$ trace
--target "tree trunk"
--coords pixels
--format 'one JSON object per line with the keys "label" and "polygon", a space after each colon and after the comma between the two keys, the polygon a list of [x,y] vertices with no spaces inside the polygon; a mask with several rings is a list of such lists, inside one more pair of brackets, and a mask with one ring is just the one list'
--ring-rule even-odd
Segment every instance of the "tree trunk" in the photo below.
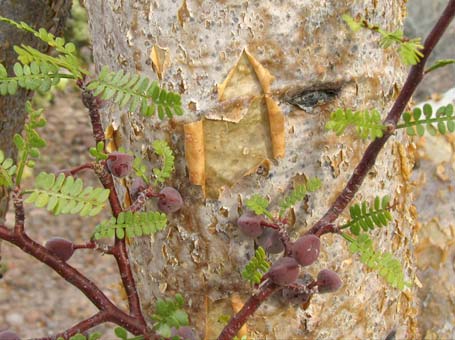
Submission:
{"label": "tree trunk", "polygon": [[[23,21],[34,27],[39,28],[44,27],[50,32],[59,36],[62,32],[71,7],[71,0],[59,0],[55,1],[43,0],[27,0],[23,1],[11,0],[0,0],[0,15],[14,20],[18,22]],[[22,131],[26,115],[25,108],[25,102],[30,96],[30,92],[20,89],[15,96],[0,96],[0,150],[4,151],[7,157],[14,157],[13,138],[14,134]],[[0,62],[11,72],[14,64],[17,60],[17,56],[13,49],[13,45],[18,45],[25,44],[46,51],[49,47],[29,33],[21,31],[14,27],[4,23],[0,23]],[[5,187],[0,187],[0,222],[2,221],[8,209],[8,194]]]}
{"label": "tree trunk", "polygon": [[[121,146],[152,156],[150,145],[154,139],[167,139],[176,154],[176,172],[170,184],[178,188],[186,202],[183,211],[171,216],[167,231],[150,238],[136,239],[130,246],[130,254],[145,314],[151,314],[156,297],[171,296],[178,292],[187,298],[192,323],[205,339],[214,339],[223,327],[219,317],[234,314],[233,310],[252,293],[252,288],[242,280],[240,272],[254,253],[254,243],[239,233],[235,221],[243,209],[242,202],[255,193],[269,197],[272,208],[295,185],[310,177],[320,177],[324,186],[289,214],[291,236],[298,237],[321,217],[343,187],[368,143],[350,135],[337,137],[323,129],[331,111],[339,107],[358,109],[377,108],[385,115],[403,81],[404,71],[395,50],[378,48],[378,36],[368,32],[352,33],[341,20],[341,14],[359,15],[387,30],[395,30],[402,25],[405,1],[383,0],[358,2],[346,1],[201,1],[191,0],[171,1],[86,1],[94,45],[94,57],[97,65],[146,74],[182,95],[186,115],[167,122],[105,107],[104,122],[115,147]],[[414,290],[401,292],[390,287],[376,273],[366,269],[357,258],[348,252],[345,241],[335,234],[322,237],[322,253],[318,261],[306,270],[314,276],[322,268],[338,271],[345,286],[335,294],[315,295],[308,307],[288,305],[275,296],[268,300],[248,322],[248,333],[252,338],[285,339],[384,338],[395,329],[398,338],[416,338]],[[413,217],[409,210],[411,202],[408,181],[410,166],[408,155],[410,147],[399,132],[386,146],[356,198],[370,201],[376,196],[391,195],[395,201],[394,224],[372,233],[378,250],[393,252],[403,264],[409,281],[413,281],[412,248]]]}

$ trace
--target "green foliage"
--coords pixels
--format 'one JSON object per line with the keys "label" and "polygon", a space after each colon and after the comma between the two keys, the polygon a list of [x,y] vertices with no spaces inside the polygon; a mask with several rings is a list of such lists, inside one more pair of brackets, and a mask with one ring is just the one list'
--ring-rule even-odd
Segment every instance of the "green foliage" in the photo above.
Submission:
{"label": "green foliage", "polygon": [[117,219],[114,217],[97,225],[94,234],[94,238],[97,240],[103,238],[111,238],[115,236],[120,239],[122,239],[126,236],[130,238],[153,234],[164,229],[167,224],[167,218],[164,213],[156,212],[134,212],[128,211],[126,212],[122,212],[118,215]]}
{"label": "green foliage", "polygon": [[287,209],[293,206],[298,202],[304,199],[308,192],[314,192],[320,188],[322,184],[318,178],[310,178],[307,183],[299,185],[285,198],[281,201],[279,205],[280,207],[280,211],[279,216],[283,216]]}
{"label": "green foliage", "polygon": [[[79,333],[75,334],[75,335],[70,337],[69,340],[96,340],[101,339],[101,333],[97,332],[93,333],[92,333],[87,336],[83,334]],[[56,339],[59,340],[66,340],[62,337],[60,337]]]}
{"label": "green foliage", "polygon": [[28,121],[25,125],[23,135],[15,134],[13,139],[18,151],[18,170],[16,176],[16,185],[20,185],[25,166],[32,168],[34,167],[34,161],[28,158],[38,159],[40,157],[40,153],[39,149],[44,148],[46,144],[45,140],[41,137],[37,131],[38,128],[42,128],[46,125],[46,121],[42,116],[43,109],[35,110],[32,108],[31,103],[27,100],[26,106],[26,110],[29,115]]}
{"label": "green foliage", "polygon": [[171,338],[171,328],[174,327],[178,329],[179,327],[189,325],[189,320],[188,315],[182,308],[184,305],[184,300],[181,294],[176,294],[174,298],[158,299],[155,306],[155,310],[151,317],[154,322],[153,326],[156,332],[161,336],[165,338]]}
{"label": "green foliage", "polygon": [[247,264],[242,272],[242,277],[246,280],[253,284],[259,284],[264,274],[268,271],[270,267],[270,263],[267,261],[267,257],[264,249],[259,246],[256,251],[254,256]]}
{"label": "green foliage", "polygon": [[435,63],[425,70],[425,73],[428,73],[433,71],[439,68],[441,68],[448,65],[453,64],[455,63],[455,59],[440,59],[442,60],[437,60]]}
{"label": "green foliage", "polygon": [[361,262],[368,266],[370,268],[376,271],[392,286],[401,290],[410,285],[411,284],[405,281],[402,267],[400,262],[390,253],[381,253],[374,251],[373,242],[368,236],[369,235],[363,233],[354,238],[343,233],[342,236],[350,242],[349,247],[350,252],[359,254]]}
{"label": "green foliage", "polygon": [[51,87],[57,85],[62,78],[69,78],[68,74],[59,73],[59,71],[57,67],[44,61],[33,61],[28,65],[23,65],[19,63],[15,63],[13,69],[15,76],[9,78],[6,69],[1,63],[0,66],[0,95],[15,95],[19,87],[28,90],[35,90],[43,92],[47,92]]}
{"label": "green foliage", "polygon": [[132,337],[128,337],[128,333],[126,329],[122,327],[116,327],[114,330],[115,334],[119,339],[126,340],[143,340],[145,336],[141,335]]}
{"label": "green foliage", "polygon": [[272,214],[267,210],[269,203],[269,201],[265,198],[257,194],[255,194],[246,201],[246,206],[257,215],[264,215],[270,218],[273,218]]}
{"label": "green foliage", "polygon": [[381,35],[380,46],[384,48],[388,48],[393,44],[399,44],[399,50],[398,50],[401,60],[407,65],[414,65],[418,63],[423,56],[423,54],[419,51],[423,49],[419,38],[409,39],[405,38],[402,30],[397,30],[393,32],[388,32],[381,29],[376,29]]}
{"label": "green foliage", "polygon": [[345,110],[341,109],[332,112],[329,120],[326,125],[326,129],[334,131],[337,135],[341,135],[348,126],[355,126],[358,136],[363,139],[368,138],[374,139],[383,136],[383,132],[386,128],[382,123],[380,113],[374,109],[370,111],[366,110],[362,111],[353,111],[349,109]]}
{"label": "green foliage", "polygon": [[342,14],[342,18],[345,22],[350,28],[353,32],[357,32],[362,28],[364,27],[361,22],[355,20],[354,18],[347,14],[344,14],[343,16]]}
{"label": "green foliage", "polygon": [[97,143],[96,147],[91,147],[89,150],[90,155],[96,158],[96,161],[106,160],[108,158],[108,154],[104,153],[104,142],[101,141]]}
{"label": "green foliage", "polygon": [[398,45],[398,52],[403,63],[407,65],[414,65],[418,63],[423,56],[422,51],[423,47],[419,38],[410,39],[405,37],[402,30],[398,30],[391,32],[386,31],[377,26],[368,24],[366,20],[362,18],[358,20],[353,18],[350,15],[346,14],[341,17],[351,29],[355,32],[359,31],[362,28],[364,28],[377,32],[381,35],[381,39],[379,43],[382,48],[387,48],[394,44]]}
{"label": "green foliage", "polygon": [[16,165],[14,165],[14,161],[10,158],[5,158],[5,154],[1,149],[0,151],[0,187],[4,186],[8,188],[13,186],[13,182],[12,177],[15,174],[16,170]]}
{"label": "green foliage", "polygon": [[390,196],[384,196],[383,198],[375,197],[374,204],[369,206],[365,201],[360,204],[355,204],[350,207],[350,212],[351,220],[339,228],[341,229],[350,228],[350,231],[355,235],[359,235],[361,228],[365,231],[379,227],[385,226],[394,219],[388,210],[389,208]]}
{"label": "green foliage", "polygon": [[[406,128],[406,133],[411,136],[423,136],[425,132],[425,126],[428,133],[434,136],[438,132],[442,134],[455,131],[455,118],[453,104],[448,104],[447,106],[443,106],[438,109],[434,116],[432,105],[426,104],[423,107],[423,113],[421,108],[414,108],[413,112],[406,112],[402,115],[404,123],[397,125],[397,129],[402,128]],[[436,124],[436,127],[432,124]]]}
{"label": "green foliage", "polygon": [[84,187],[81,179],[75,179],[74,177],[61,174],[57,177],[53,174],[42,172],[36,177],[35,184],[37,188],[24,192],[31,195],[24,201],[27,203],[34,203],[35,206],[40,208],[45,207],[55,215],[62,214],[78,214],[82,216],[93,216],[99,213],[103,208],[109,196],[109,189],[100,188]]}
{"label": "green foliage", "polygon": [[66,43],[64,39],[60,37],[56,37],[51,33],[47,32],[44,28],[41,28],[37,31],[27,24],[23,22],[19,23],[7,18],[0,16],[0,21],[14,26],[19,29],[32,33],[36,37],[55,49],[58,55],[56,58],[45,54],[36,49],[26,45],[14,46],[14,49],[18,55],[22,64],[27,65],[34,61],[37,62],[45,62],[49,64],[54,65],[57,69],[62,68],[66,69],[74,78],[82,78],[82,74],[87,74],[87,71],[83,70],[80,65],[79,60],[75,54],[76,50],[75,46],[72,42]]}
{"label": "green foliage", "polygon": [[135,172],[136,176],[141,177],[144,181],[146,184],[150,184],[150,181],[147,175],[147,167],[144,163],[142,157],[138,156],[134,158],[133,165],[133,169]]}
{"label": "green foliage", "polygon": [[135,112],[139,107],[141,113],[145,116],[153,116],[157,110],[159,119],[163,119],[166,117],[171,118],[175,115],[183,115],[183,110],[181,106],[181,98],[179,94],[173,92],[169,92],[164,89],[160,88],[156,81],[151,82],[147,77],[136,74],[125,73],[121,70],[117,72],[111,72],[107,66],[103,66],[98,78],[92,81],[87,87],[88,90],[92,90],[95,96],[100,96],[104,100],[112,99],[116,103],[122,108],[128,106],[128,111]]}
{"label": "green foliage", "polygon": [[157,140],[152,143],[152,146],[156,154],[160,156],[163,160],[162,168],[160,169],[156,168],[152,169],[155,176],[155,185],[158,183],[163,183],[166,179],[170,177],[174,169],[174,162],[175,158],[172,151],[166,142],[161,140]]}

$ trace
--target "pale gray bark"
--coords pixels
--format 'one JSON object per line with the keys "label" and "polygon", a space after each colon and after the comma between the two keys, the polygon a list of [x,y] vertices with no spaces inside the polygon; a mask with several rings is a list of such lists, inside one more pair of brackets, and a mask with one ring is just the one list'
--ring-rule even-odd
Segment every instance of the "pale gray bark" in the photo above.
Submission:
{"label": "pale gray bark", "polygon": [[[222,314],[232,314],[232,297],[235,292],[244,301],[253,290],[241,279],[240,272],[254,252],[253,243],[240,234],[235,223],[243,200],[256,193],[270,197],[272,208],[290,187],[304,177],[320,177],[324,187],[295,210],[295,222],[289,230],[294,237],[301,234],[321,216],[343,187],[367,144],[351,136],[337,137],[325,131],[324,126],[332,110],[339,107],[362,109],[377,108],[385,114],[403,81],[404,71],[395,51],[379,49],[377,36],[369,32],[351,33],[341,19],[342,14],[360,15],[388,30],[396,30],[402,23],[404,1],[386,0],[356,2],[348,1],[199,1],[195,0],[161,1],[86,1],[94,46],[94,55],[97,66],[108,65],[112,68],[144,73],[157,80],[150,56],[153,46],[168,50],[169,64],[163,75],[162,84],[182,94],[186,114],[169,122],[143,118],[136,114],[117,111],[113,106],[104,109],[104,123],[118,128],[116,143],[145,154],[153,140],[165,138],[176,152],[176,172],[171,183],[181,191],[186,203],[183,211],[170,217],[169,229],[153,237],[135,240],[129,249],[145,313],[151,313],[155,298],[181,292],[189,302],[192,325],[207,339],[213,339],[223,326],[217,320]],[[218,199],[204,199],[201,187],[190,184],[185,159],[183,124],[207,117],[218,119],[229,114],[220,110],[217,88],[236,64],[244,49],[275,77],[268,95],[278,104],[285,115],[286,152],[284,159],[272,160],[269,171],[260,170],[236,179],[235,184],[224,188]],[[306,338],[322,339],[347,338],[351,339],[382,338],[395,329],[399,338],[416,338],[414,289],[404,293],[390,287],[374,272],[367,270],[356,257],[349,254],[345,241],[338,236],[323,236],[323,252],[316,264],[307,269],[314,276],[322,267],[337,270],[345,285],[338,293],[315,296],[306,310],[285,305],[272,297],[248,323],[250,337],[277,339]],[[393,251],[403,264],[408,280],[413,281],[412,252],[412,231],[413,219],[408,210],[411,200],[407,181],[409,174],[408,144],[399,132],[387,145],[356,198],[370,200],[377,195],[390,194],[396,202],[395,223],[372,233],[379,251]],[[305,90],[340,88],[335,100],[311,109],[300,110],[288,103],[289,98]],[[232,164],[243,161],[242,155],[224,154],[220,144],[220,160],[232,156]],[[238,96],[254,91],[238,82]],[[253,145],[262,132],[250,126]],[[231,85],[230,99],[235,97],[235,84]],[[245,145],[242,152],[248,154],[251,145]],[[206,150],[214,146],[205,144]]]}

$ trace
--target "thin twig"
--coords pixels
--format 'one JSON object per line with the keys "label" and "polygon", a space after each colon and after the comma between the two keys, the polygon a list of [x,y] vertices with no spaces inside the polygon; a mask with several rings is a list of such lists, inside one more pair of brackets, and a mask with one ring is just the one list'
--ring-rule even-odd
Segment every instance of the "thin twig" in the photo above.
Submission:
{"label": "thin twig", "polygon": [[324,215],[311,229],[307,231],[307,234],[313,234],[317,233],[319,229],[334,222],[351,201],[363,182],[366,176],[374,164],[379,153],[396,128],[397,123],[416,88],[423,78],[424,67],[428,57],[452,20],[455,14],[455,0],[450,0],[441,16],[424,42],[424,48],[421,52],[425,55],[418,63],[412,67],[404,85],[392,108],[384,121],[384,125],[389,127],[382,137],[374,140],[367,148],[360,162],[354,170],[352,175],[347,184],[331,206]]}

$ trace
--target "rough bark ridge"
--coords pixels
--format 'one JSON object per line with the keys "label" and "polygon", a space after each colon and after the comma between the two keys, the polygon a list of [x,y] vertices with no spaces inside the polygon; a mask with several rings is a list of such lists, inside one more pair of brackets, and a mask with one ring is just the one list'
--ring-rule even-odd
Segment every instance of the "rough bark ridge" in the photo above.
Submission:
{"label": "rough bark ridge", "polygon": [[[129,247],[145,313],[151,312],[156,297],[181,292],[190,304],[192,324],[208,339],[214,338],[223,326],[218,320],[220,316],[233,313],[236,304],[250,294],[251,290],[240,277],[240,271],[254,252],[253,243],[240,234],[235,223],[245,199],[255,193],[269,196],[272,208],[293,185],[309,177],[319,176],[324,187],[289,215],[293,237],[301,234],[322,215],[345,183],[367,144],[350,136],[336,137],[323,129],[330,112],[337,107],[388,109],[403,78],[403,71],[395,51],[379,49],[377,37],[368,32],[351,33],[340,18],[343,13],[362,16],[388,30],[394,30],[402,24],[404,1],[389,0],[368,2],[334,1],[237,1],[120,1],[87,2],[97,67],[108,65],[112,68],[144,73],[161,81],[166,87],[181,93],[186,111],[184,116],[165,123],[105,107],[104,121],[114,141],[113,147],[122,145],[154,158],[150,148],[151,141],[161,138],[167,139],[176,153],[176,174],[172,181],[186,199],[186,209],[170,218],[168,231],[151,239],[138,239]],[[412,291],[404,293],[394,290],[348,253],[345,242],[337,235],[322,237],[323,252],[317,263],[307,270],[313,276],[322,268],[337,270],[344,282],[344,288],[336,294],[315,296],[306,310],[285,305],[276,296],[264,305],[248,323],[249,334],[254,338],[382,338],[395,329],[399,338],[415,338],[415,299]],[[368,180],[358,195],[358,199],[371,199],[376,195],[392,194],[396,202],[395,224],[375,232],[376,247],[382,251],[392,251],[404,264],[409,280],[413,281],[412,256],[412,217],[408,211],[410,200],[407,182],[410,171],[407,142],[398,134],[394,140],[388,142]],[[285,138],[284,158],[279,145],[283,134]]]}

